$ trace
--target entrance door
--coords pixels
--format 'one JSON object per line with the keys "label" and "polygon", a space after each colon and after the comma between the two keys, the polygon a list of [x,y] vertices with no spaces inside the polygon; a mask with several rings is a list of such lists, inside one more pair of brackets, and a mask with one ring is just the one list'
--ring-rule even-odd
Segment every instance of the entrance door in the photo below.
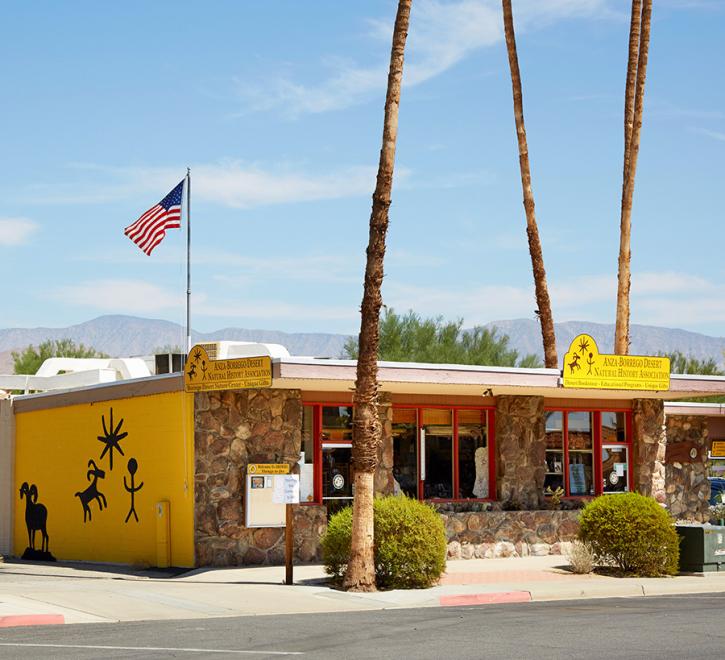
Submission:
{"label": "entrance door", "polygon": [[321,443],[322,465],[322,502],[327,505],[328,513],[332,513],[345,506],[352,503],[353,491],[352,446],[352,429],[353,409],[349,406],[323,406],[322,411],[322,432]]}
{"label": "entrance door", "polygon": [[322,495],[323,501],[328,507],[328,512],[333,512],[351,503],[353,495],[352,485],[353,481],[352,458],[352,450],[351,445],[332,445],[322,443]]}

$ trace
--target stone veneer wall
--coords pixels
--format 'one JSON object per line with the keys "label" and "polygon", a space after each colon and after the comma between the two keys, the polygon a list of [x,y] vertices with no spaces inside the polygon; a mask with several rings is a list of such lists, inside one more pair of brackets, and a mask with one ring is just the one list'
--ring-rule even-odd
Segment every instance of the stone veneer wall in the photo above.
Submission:
{"label": "stone veneer wall", "polygon": [[544,397],[516,396],[498,396],[496,402],[496,415],[495,420],[497,456],[497,495],[500,502],[515,502],[523,509],[537,509],[542,505],[545,473],[545,436]]}
{"label": "stone veneer wall", "polygon": [[666,504],[673,516],[678,519],[699,522],[708,522],[709,518],[708,511],[710,488],[706,472],[706,463],[703,457],[707,456],[707,443],[708,439],[707,418],[698,416],[667,416],[666,421],[667,445],[672,446],[682,442],[691,442],[699,449],[699,457],[691,462],[667,461],[665,466]]}
{"label": "stone veneer wall", "polygon": [[570,542],[575,540],[579,527],[578,520],[580,511],[541,510],[531,511],[444,513],[440,514],[444,522],[448,539],[448,557],[456,559],[511,557],[535,555],[562,554]]}
{"label": "stone veneer wall", "polygon": [[642,399],[635,399],[633,403],[633,451],[634,455],[631,460],[635,470],[634,488],[643,495],[654,497],[659,503],[664,504],[666,500],[665,485],[665,469],[664,464],[667,440],[665,429],[664,404],[662,400]]}
{"label": "stone veneer wall", "polygon": [[[248,463],[288,463],[293,469],[298,461],[301,444],[301,396],[298,390],[263,389],[199,393],[195,394],[195,546],[197,566],[225,566],[247,564],[276,564],[284,561],[284,530],[279,528],[244,528],[243,505],[244,484],[242,478]],[[295,540],[299,557],[314,558],[318,549],[311,547],[311,541],[326,521],[323,507],[296,506],[297,535]]]}
{"label": "stone veneer wall", "polygon": [[[258,564],[279,564],[284,562],[284,530],[280,528],[247,529],[244,525],[244,484],[242,478],[248,463],[289,463],[293,472],[297,464],[301,445],[302,409],[301,393],[297,390],[262,389],[201,393],[195,395],[195,535],[196,565],[201,566],[220,566]],[[326,506],[305,504],[295,507],[295,557],[301,561],[320,560],[319,540],[327,526]],[[380,393],[380,406],[383,440],[379,449],[379,465],[375,475],[375,492],[392,495],[394,488],[393,467],[392,407],[389,394]]]}

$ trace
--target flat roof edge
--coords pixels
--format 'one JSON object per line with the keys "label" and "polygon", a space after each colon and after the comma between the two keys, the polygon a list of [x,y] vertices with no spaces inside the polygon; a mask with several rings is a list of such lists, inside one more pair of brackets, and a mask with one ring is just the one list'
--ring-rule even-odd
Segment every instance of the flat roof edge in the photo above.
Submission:
{"label": "flat roof edge", "polygon": [[[458,371],[475,372],[510,373],[549,376],[561,376],[561,371],[557,369],[507,367],[483,365],[466,365],[442,363],[423,363],[411,362],[377,361],[380,369],[386,368],[405,369]],[[273,362],[283,364],[287,363],[300,365],[346,367],[356,367],[357,361],[344,359],[332,359],[309,357],[293,357],[274,358]]]}
{"label": "flat roof edge", "polygon": [[76,388],[50,391],[13,397],[13,407],[16,413],[21,413],[85,403],[91,403],[114,400],[131,397],[151,395],[183,391],[183,376],[179,373],[174,373],[105,383]]}

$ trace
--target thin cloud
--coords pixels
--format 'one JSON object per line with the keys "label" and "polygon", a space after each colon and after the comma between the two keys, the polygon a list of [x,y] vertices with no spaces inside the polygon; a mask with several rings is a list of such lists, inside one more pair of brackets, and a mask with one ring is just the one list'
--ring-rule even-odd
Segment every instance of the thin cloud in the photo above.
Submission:
{"label": "thin cloud", "polygon": [[0,246],[12,246],[21,245],[27,243],[30,238],[39,228],[37,223],[26,218],[0,218]]}
{"label": "thin cloud", "polygon": [[[246,209],[254,207],[336,199],[369,195],[374,190],[376,169],[372,166],[354,166],[318,174],[284,165],[263,167],[238,161],[192,166],[193,192],[196,200],[214,203],[229,207]],[[85,179],[76,183],[50,184],[35,184],[20,191],[17,201],[29,203],[84,205],[105,203],[143,196],[150,206],[183,177],[183,168],[154,167],[138,168],[119,168],[96,166]],[[402,182],[410,173],[404,167],[397,170]]]}
{"label": "thin cloud", "polygon": [[717,141],[725,141],[725,133],[701,128],[695,128],[690,128],[691,132],[709,137]]}
{"label": "thin cloud", "polygon": [[168,309],[184,309],[184,295],[154,284],[139,280],[121,279],[107,279],[105,280],[89,281],[57,288],[50,294],[52,298],[68,305],[86,307],[105,312],[136,314],[156,313]]}
{"label": "thin cloud", "polygon": [[[456,2],[445,2],[438,0],[422,0],[413,6],[404,77],[404,84],[411,86],[423,83],[445,72],[477,50],[499,44],[503,39],[500,4],[493,0],[460,0]],[[347,60],[328,60],[328,67],[334,71],[327,79],[315,84],[303,84],[284,77],[253,87],[246,81],[237,83],[247,110],[256,111],[280,110],[290,117],[339,110],[361,103],[385,89],[388,65],[386,60],[392,31],[392,18],[368,20],[369,35],[376,43],[379,61],[366,67]],[[518,32],[544,27],[561,20],[573,18],[615,16],[605,0],[523,0],[515,7]]]}
{"label": "thin cloud", "polygon": [[[667,271],[634,273],[632,277],[631,304],[633,322],[674,327],[694,327],[701,323],[725,321],[725,286],[691,274]],[[412,309],[425,316],[463,317],[466,325],[482,324],[495,320],[515,318],[533,318],[536,305],[533,284],[529,286],[488,285],[472,288],[442,288],[385,283],[384,288],[384,300],[387,305],[400,310]],[[608,275],[580,277],[573,281],[550,281],[550,289],[555,321],[561,322],[574,319],[604,322],[613,322],[616,298],[616,277]]]}

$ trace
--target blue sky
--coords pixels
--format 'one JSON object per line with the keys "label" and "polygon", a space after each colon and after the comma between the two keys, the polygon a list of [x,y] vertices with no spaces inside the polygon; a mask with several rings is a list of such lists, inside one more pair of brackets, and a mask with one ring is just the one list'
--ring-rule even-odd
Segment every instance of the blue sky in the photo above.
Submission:
{"label": "blue sky", "polygon": [[[0,181],[0,277],[5,284],[0,326],[63,326],[113,312],[184,321],[184,233],[173,230],[149,258],[123,236],[123,228],[158,201],[192,168],[193,326],[202,331],[233,326],[300,331],[357,332],[370,206],[381,136],[384,94],[395,1],[219,0],[215,2],[38,2],[4,2],[0,46],[3,172]],[[498,2],[486,0],[414,0],[406,63],[384,291],[387,306],[476,323],[532,316],[535,308],[519,176],[509,77]],[[514,0],[535,200],[556,321],[579,320],[610,322],[614,319],[622,156],[622,114],[629,3],[624,0]],[[643,127],[633,215],[633,321],[725,335],[725,293],[722,201],[725,147],[725,0],[657,0],[654,14]]]}

